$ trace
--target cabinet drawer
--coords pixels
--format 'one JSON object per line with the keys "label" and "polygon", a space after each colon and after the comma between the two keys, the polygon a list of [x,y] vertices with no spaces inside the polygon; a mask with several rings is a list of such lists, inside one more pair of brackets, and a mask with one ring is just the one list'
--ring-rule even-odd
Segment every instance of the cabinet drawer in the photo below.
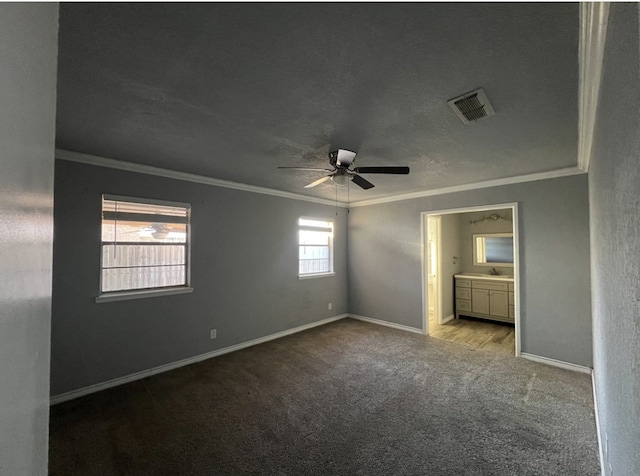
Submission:
{"label": "cabinet drawer", "polygon": [[471,301],[466,300],[456,299],[456,311],[460,312],[463,311],[471,311]]}
{"label": "cabinet drawer", "polygon": [[507,283],[490,282],[486,281],[480,281],[474,280],[471,287],[478,289],[483,289],[501,291],[507,291],[508,287]]}
{"label": "cabinet drawer", "polygon": [[508,283],[508,291],[513,292],[514,292],[515,289],[514,284],[515,283]]}
{"label": "cabinet drawer", "polygon": [[471,286],[471,280],[467,279],[464,279],[456,278],[455,282],[457,287],[463,287],[470,288]]}
{"label": "cabinet drawer", "polygon": [[514,293],[515,292],[509,292],[509,300],[508,302],[510,306],[513,306],[515,302]]}
{"label": "cabinet drawer", "polygon": [[466,288],[456,287],[456,298],[470,300],[471,298],[471,290],[470,288]]}

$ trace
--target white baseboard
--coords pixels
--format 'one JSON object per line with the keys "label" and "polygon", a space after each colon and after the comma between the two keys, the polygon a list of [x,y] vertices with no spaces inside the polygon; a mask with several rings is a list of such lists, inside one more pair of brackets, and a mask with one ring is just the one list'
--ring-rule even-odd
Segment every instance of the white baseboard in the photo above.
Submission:
{"label": "white baseboard", "polygon": [[425,335],[425,330],[423,329],[407,326],[386,321],[358,315],[354,314],[348,314],[347,316],[355,319],[375,324],[389,327],[405,331],[421,334]]}
{"label": "white baseboard", "polygon": [[591,374],[593,369],[589,367],[579,365],[553,359],[523,352],[519,355],[526,359],[537,362],[556,367],[587,374]]}
{"label": "white baseboard", "polygon": [[54,396],[50,398],[50,406],[107,389],[151,376],[222,355],[283,337],[319,326],[351,316],[347,314],[342,314],[269,335],[223,348],[149,369],[78,389]]}
{"label": "white baseboard", "polygon": [[594,409],[596,429],[596,434],[598,445],[600,466],[601,468],[601,476],[606,476],[604,447],[602,441],[602,437],[600,427],[598,405],[596,386],[595,376],[595,372],[593,369],[591,373],[592,383],[593,398],[594,404]]}
{"label": "white baseboard", "polygon": [[444,324],[454,319],[456,315],[452,314],[442,319],[441,324]]}

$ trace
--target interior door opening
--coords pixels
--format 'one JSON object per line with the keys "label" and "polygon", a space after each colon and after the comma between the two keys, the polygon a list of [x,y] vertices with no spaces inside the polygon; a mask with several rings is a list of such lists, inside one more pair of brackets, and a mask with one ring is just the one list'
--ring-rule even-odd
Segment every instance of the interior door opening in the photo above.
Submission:
{"label": "interior door opening", "polygon": [[436,215],[426,217],[428,221],[427,231],[427,291],[428,329],[435,328],[436,325],[441,325],[443,321],[442,314],[441,296],[442,294],[440,288],[441,285],[439,276],[440,272],[441,257],[440,248],[441,244],[440,227],[440,217]]}
{"label": "interior door opening", "polygon": [[[519,261],[518,212],[516,203],[422,212],[423,240],[423,277],[424,281],[423,326],[425,333],[437,338],[461,342],[483,349],[520,356],[520,323],[519,294],[520,290]],[[512,263],[507,261],[496,263],[478,261],[478,236],[487,237],[512,235]],[[492,250],[486,249],[490,256],[494,255]]]}

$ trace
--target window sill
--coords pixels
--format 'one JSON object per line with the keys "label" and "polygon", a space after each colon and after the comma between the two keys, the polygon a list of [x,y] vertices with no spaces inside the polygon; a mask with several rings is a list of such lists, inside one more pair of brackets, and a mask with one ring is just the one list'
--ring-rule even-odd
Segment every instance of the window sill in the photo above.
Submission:
{"label": "window sill", "polygon": [[95,298],[96,303],[100,303],[117,301],[147,298],[191,293],[195,290],[191,287],[175,287],[173,288],[166,288],[142,290],[123,291],[106,293],[100,295]]}
{"label": "window sill", "polygon": [[316,278],[332,276],[336,275],[335,274],[335,272],[331,272],[329,273],[322,273],[312,274],[298,275],[299,280],[311,279]]}

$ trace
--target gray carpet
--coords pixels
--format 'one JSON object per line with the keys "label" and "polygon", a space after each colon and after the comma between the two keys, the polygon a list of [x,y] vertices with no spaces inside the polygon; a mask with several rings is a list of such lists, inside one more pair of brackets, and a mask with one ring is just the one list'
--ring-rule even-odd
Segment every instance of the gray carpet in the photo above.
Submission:
{"label": "gray carpet", "polygon": [[590,377],[585,375],[371,324],[348,319],[57,405],[51,408],[50,435],[50,475],[502,475],[599,475]]}

